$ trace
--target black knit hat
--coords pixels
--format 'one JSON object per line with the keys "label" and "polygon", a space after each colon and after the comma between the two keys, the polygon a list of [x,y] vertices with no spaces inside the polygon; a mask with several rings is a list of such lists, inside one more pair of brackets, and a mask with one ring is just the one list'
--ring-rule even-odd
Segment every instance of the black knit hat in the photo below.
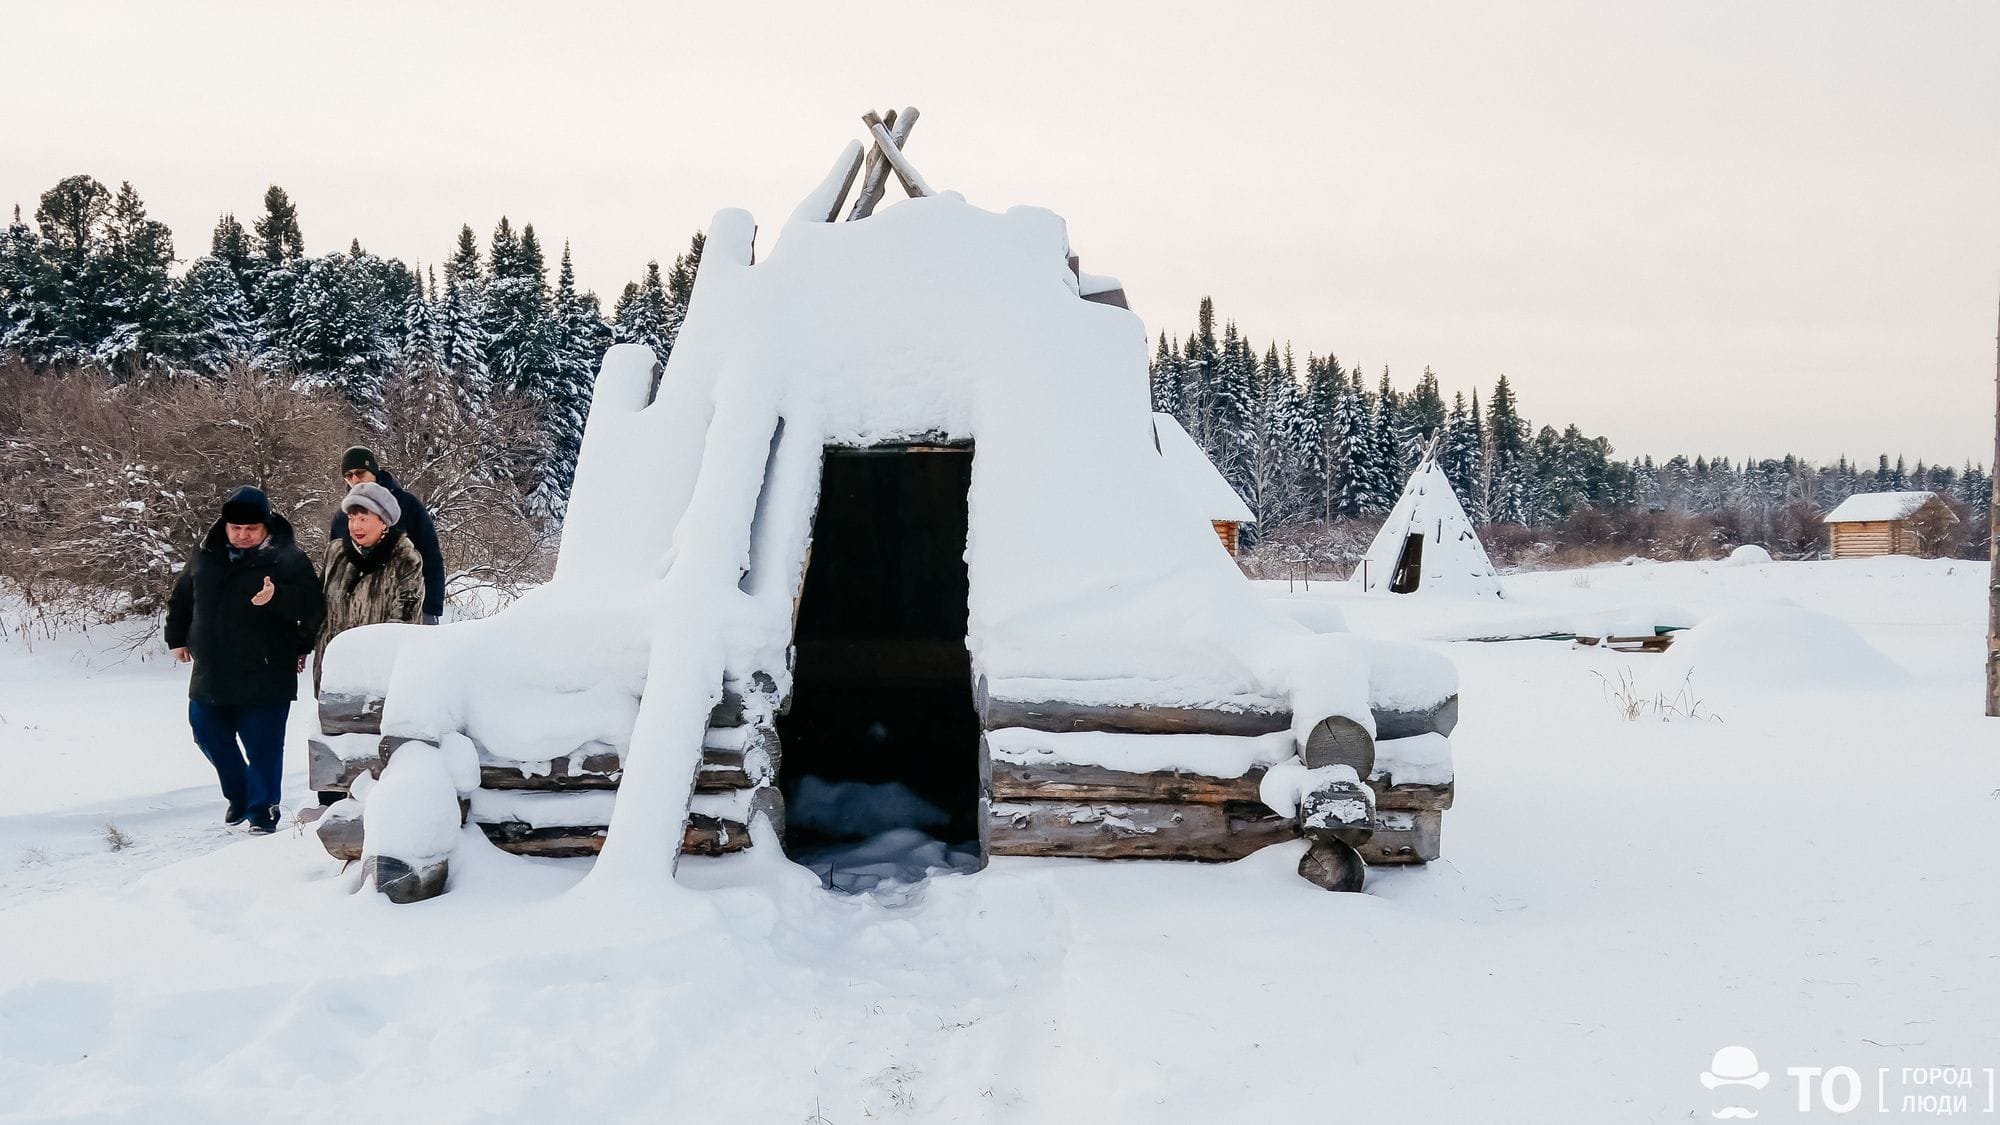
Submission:
{"label": "black knit hat", "polygon": [[254,487],[244,486],[236,489],[225,500],[222,506],[222,517],[225,523],[243,525],[267,523],[271,513],[271,508],[266,494]]}
{"label": "black knit hat", "polygon": [[371,450],[360,446],[350,447],[344,454],[341,463],[341,471],[343,475],[351,471],[362,470],[376,474],[381,472],[376,456]]}

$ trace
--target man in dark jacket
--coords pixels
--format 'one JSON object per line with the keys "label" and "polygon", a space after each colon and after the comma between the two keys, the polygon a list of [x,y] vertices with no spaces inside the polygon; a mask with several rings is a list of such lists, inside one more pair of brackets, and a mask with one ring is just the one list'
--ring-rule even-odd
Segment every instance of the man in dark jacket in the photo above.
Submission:
{"label": "man in dark jacket", "polygon": [[[424,624],[437,625],[443,612],[446,575],[433,520],[420,500],[400,486],[388,472],[380,467],[375,454],[367,448],[357,446],[346,450],[341,463],[342,476],[349,488],[364,483],[377,483],[387,488],[396,501],[401,513],[397,526],[416,549],[423,563],[424,594],[422,610]],[[331,521],[329,542],[347,539],[348,514],[342,509]]]}
{"label": "man in dark jacket", "polygon": [[177,660],[191,663],[189,718],[195,740],[214,767],[228,806],[225,824],[248,819],[254,832],[273,833],[278,822],[285,726],[305,654],[311,653],[325,610],[320,584],[309,560],[295,544],[291,523],[273,512],[263,491],[243,486],[223,503],[222,515],[180,575],[169,602],[165,638]]}

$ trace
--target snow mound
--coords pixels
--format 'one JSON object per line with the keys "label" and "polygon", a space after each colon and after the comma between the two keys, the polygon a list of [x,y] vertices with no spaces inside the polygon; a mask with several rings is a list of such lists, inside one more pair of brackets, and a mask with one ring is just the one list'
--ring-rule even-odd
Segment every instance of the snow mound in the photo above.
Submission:
{"label": "snow mound", "polygon": [[1663,689],[1687,681],[1703,692],[1725,691],[1732,694],[1763,690],[1799,690],[1814,691],[1897,688],[1910,682],[1909,673],[1869,643],[1847,623],[1828,615],[1789,604],[1769,604],[1727,610],[1706,618],[1701,624],[1682,633],[1653,669],[1652,682]]}
{"label": "snow mound", "polygon": [[459,793],[447,755],[436,747],[415,742],[398,747],[376,784],[365,790],[364,855],[391,856],[416,866],[450,856],[458,840],[460,825]]}
{"label": "snow mound", "polygon": [[895,898],[906,897],[905,891],[936,873],[971,873],[982,866],[977,842],[949,845],[918,829],[905,827],[882,832],[859,844],[834,846],[800,852],[793,858],[816,873],[828,888],[842,892],[888,894]]}
{"label": "snow mound", "polygon": [[1266,597],[1266,604],[1282,613],[1314,633],[1339,633],[1348,631],[1346,616],[1339,606],[1329,601],[1296,599],[1287,597]]}
{"label": "snow mound", "polygon": [[1766,549],[1759,545],[1745,544],[1734,549],[1724,562],[1724,565],[1737,566],[1764,564],[1774,561]]}

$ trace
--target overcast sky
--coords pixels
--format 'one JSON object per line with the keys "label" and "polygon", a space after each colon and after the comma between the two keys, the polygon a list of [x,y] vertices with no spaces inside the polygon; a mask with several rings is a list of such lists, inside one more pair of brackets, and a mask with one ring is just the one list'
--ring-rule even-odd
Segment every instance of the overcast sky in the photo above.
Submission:
{"label": "overcast sky", "polygon": [[267,183],[283,184],[300,207],[309,252],[363,245],[406,260],[441,261],[463,221],[486,236],[501,213],[573,248],[581,279],[608,299],[651,258],[670,259],[719,207],[748,207],[770,235],[859,128],[860,111],[914,103],[924,112],[909,153],[931,183],[991,209],[1034,203],[1062,212],[1087,269],[1119,275],[1151,332],[1185,333],[1205,293],[1255,341],[1279,338],[1409,384],[1430,364],[1450,394],[1511,376],[1528,417],[1606,434],[1622,454],[1704,453],[1990,460],[2000,250],[2000,2],[1857,3],[1818,0],[1712,3],[1058,3],[953,4],[211,3],[0,0],[0,199],[25,205],[67,173],[131,181],[188,257],[203,251],[219,211],[251,219]]}

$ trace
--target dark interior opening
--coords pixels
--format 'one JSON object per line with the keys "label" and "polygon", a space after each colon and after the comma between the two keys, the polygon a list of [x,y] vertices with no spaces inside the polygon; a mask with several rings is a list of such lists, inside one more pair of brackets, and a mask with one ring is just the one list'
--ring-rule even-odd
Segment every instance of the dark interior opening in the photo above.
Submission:
{"label": "dark interior opening", "polygon": [[[967,652],[967,501],[974,453],[969,445],[827,448],[813,536],[794,633],[795,658],[791,707],[777,722],[782,750],[780,786],[793,808],[808,777],[830,782],[900,783],[943,814],[913,826],[948,844],[978,841],[979,735]],[[868,838],[890,827],[878,809],[847,822],[789,818],[786,847],[795,857],[835,842]]]}
{"label": "dark interior opening", "polygon": [[1392,593],[1408,593],[1417,590],[1420,584],[1424,538],[1420,534],[1409,534],[1406,539],[1399,555],[1395,571],[1389,588]]}

